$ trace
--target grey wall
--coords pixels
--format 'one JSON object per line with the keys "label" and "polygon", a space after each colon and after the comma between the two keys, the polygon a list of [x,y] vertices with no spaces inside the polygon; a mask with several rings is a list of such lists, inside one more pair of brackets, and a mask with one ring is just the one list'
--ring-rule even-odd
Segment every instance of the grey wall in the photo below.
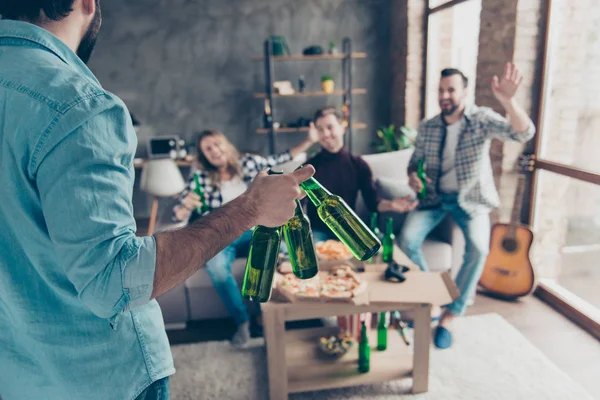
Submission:
{"label": "grey wall", "polygon": [[[354,97],[354,121],[367,122],[369,129],[354,131],[353,150],[358,153],[370,153],[369,143],[375,136],[375,129],[390,121],[390,31],[392,0],[102,0],[104,23],[90,66],[105,88],[120,96],[145,127],[140,136],[140,150],[145,149],[146,136],[176,134],[190,141],[194,132],[202,129],[215,128],[222,130],[241,151],[267,151],[267,137],[253,132],[262,124],[262,100],[253,99],[253,91],[264,91],[264,63],[251,61],[252,56],[262,54],[263,39],[272,34],[285,35],[293,53],[299,53],[308,45],[317,44],[326,48],[329,41],[335,41],[340,48],[342,37],[352,38],[354,50],[368,52],[368,60],[354,60],[354,86],[368,88],[368,95]],[[303,74],[307,77],[307,90],[319,90],[321,74],[330,74],[337,78],[336,84],[341,85],[341,61],[305,62],[276,63],[277,79],[289,79],[296,84],[298,75]],[[315,109],[330,104],[341,106],[341,96],[325,98],[289,98],[276,100],[276,120],[294,120],[301,116],[311,116]],[[302,140],[303,134],[280,134],[277,149],[282,150]]]}

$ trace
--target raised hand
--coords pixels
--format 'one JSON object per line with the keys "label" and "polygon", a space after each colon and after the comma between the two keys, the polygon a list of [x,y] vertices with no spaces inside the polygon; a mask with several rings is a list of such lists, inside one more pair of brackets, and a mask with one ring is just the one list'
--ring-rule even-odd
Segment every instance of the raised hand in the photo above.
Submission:
{"label": "raised hand", "polygon": [[501,103],[508,103],[514,96],[523,79],[523,78],[518,69],[512,62],[507,62],[505,68],[504,73],[500,79],[495,75],[492,79],[491,87],[494,95]]}

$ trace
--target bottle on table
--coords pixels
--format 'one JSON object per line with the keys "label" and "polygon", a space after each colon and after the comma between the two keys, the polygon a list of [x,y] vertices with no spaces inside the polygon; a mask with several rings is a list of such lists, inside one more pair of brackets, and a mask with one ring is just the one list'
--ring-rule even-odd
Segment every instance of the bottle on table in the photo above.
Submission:
{"label": "bottle on table", "polygon": [[[269,228],[264,226],[259,225],[254,228],[251,238],[250,246],[242,287],[242,295],[245,299],[256,302],[267,302],[270,298],[272,290],[272,285],[279,254],[282,232],[282,227]],[[283,172],[269,170],[269,174],[282,174]]]}
{"label": "bottle on table", "polygon": [[[371,230],[377,238],[380,238],[380,232],[378,226],[378,214],[374,211],[371,215],[371,219],[370,228]],[[373,257],[368,260],[369,264],[373,262]],[[377,255],[379,252],[378,250]]]}
{"label": "bottle on table", "polygon": [[341,197],[333,194],[326,189],[313,177],[300,184],[300,185],[316,208],[320,218],[330,229],[350,250],[357,259],[364,261],[375,255],[381,246],[379,239],[350,208]]}
{"label": "bottle on table", "polygon": [[290,261],[294,275],[300,279],[308,279],[313,277],[319,272],[318,263],[309,219],[304,213],[299,201],[296,200],[296,207],[294,216],[283,226],[283,235],[287,246]]}
{"label": "bottle on table", "polygon": [[424,159],[420,159],[418,163],[417,174],[418,178],[421,180],[422,184],[422,189],[417,195],[419,199],[424,199],[427,195],[427,183],[426,166],[425,161]]}
{"label": "bottle on table", "polygon": [[379,318],[377,329],[377,350],[383,351],[387,349],[388,325],[388,313],[384,312],[381,312]]}
{"label": "bottle on table", "polygon": [[370,368],[370,349],[367,332],[367,328],[365,323],[366,322],[362,321],[361,328],[361,335],[359,343],[359,347],[358,352],[359,352],[358,363],[358,371],[362,373],[369,372]]}
{"label": "bottle on table", "polygon": [[198,172],[194,173],[194,179],[195,187],[194,191],[200,198],[201,203],[201,207],[196,207],[196,211],[199,215],[203,215],[205,213],[209,211],[208,205],[206,203],[206,198],[199,181],[199,177]]}
{"label": "bottle on table", "polygon": [[386,230],[385,234],[383,238],[383,254],[382,258],[384,262],[392,262],[393,260],[394,244],[395,236],[393,232],[393,218],[389,217],[386,224]]}

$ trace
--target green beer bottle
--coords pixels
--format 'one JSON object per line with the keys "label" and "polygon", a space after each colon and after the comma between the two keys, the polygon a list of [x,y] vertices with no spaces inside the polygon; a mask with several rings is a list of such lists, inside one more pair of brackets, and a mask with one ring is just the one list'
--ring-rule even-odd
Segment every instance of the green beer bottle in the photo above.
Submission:
{"label": "green beer bottle", "polygon": [[361,327],[361,335],[360,339],[358,353],[359,351],[358,366],[358,371],[362,373],[369,372],[370,368],[370,348],[367,333],[367,328],[363,320]]}
{"label": "green beer bottle", "polygon": [[[377,238],[380,238],[380,232],[378,226],[378,215],[375,211],[371,216],[371,222],[370,226],[371,230]],[[373,258],[369,258],[368,262],[371,263],[373,262]]]}
{"label": "green beer bottle", "polygon": [[341,197],[332,194],[326,189],[313,177],[300,184],[300,185],[316,208],[318,214],[321,219],[330,229],[351,251],[356,258],[362,261],[367,260],[377,253],[381,245],[380,241],[374,234],[360,219],[350,208]]}
{"label": "green beer bottle", "polygon": [[194,191],[200,198],[202,205],[201,207],[196,207],[196,211],[199,215],[203,215],[205,212],[209,211],[208,206],[207,207],[205,196],[200,184],[199,180],[199,176],[197,172],[194,175],[195,188]]}
{"label": "green beer bottle", "polygon": [[[257,302],[267,302],[271,295],[272,289],[272,285],[280,248],[282,227],[271,228],[259,225],[253,229],[242,287],[242,296],[246,299]],[[269,174],[282,174],[283,172],[269,170]]]}
{"label": "green beer bottle", "polygon": [[371,216],[371,229],[375,236],[379,238],[380,236],[380,232],[378,226],[378,215],[375,211]]}
{"label": "green beer bottle", "polygon": [[378,340],[377,345],[377,350],[382,351],[386,350],[387,348],[388,325],[387,316],[387,312],[381,312],[379,318],[377,329],[377,336]]}
{"label": "green beer bottle", "polygon": [[383,254],[382,258],[384,262],[393,262],[394,242],[395,236],[393,232],[393,221],[391,217],[388,217],[386,225],[386,232],[383,238]]}
{"label": "green beer bottle", "polygon": [[283,226],[283,234],[288,250],[290,261],[294,275],[301,279],[308,279],[314,277],[318,272],[318,265],[312,232],[308,218],[304,213],[299,202],[296,199],[296,207],[294,216]]}
{"label": "green beer bottle", "polygon": [[426,167],[424,159],[420,159],[418,165],[417,175],[420,180],[421,180],[422,184],[422,188],[420,192],[418,194],[418,198],[420,199],[424,199],[427,195],[427,182]]}

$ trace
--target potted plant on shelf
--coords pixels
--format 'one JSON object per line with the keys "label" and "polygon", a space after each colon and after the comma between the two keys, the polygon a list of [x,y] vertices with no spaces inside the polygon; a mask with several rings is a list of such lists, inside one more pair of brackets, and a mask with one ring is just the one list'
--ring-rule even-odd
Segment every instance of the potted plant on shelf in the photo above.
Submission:
{"label": "potted plant on shelf", "polygon": [[417,134],[416,130],[407,126],[403,126],[396,130],[396,126],[392,124],[387,127],[383,127],[376,132],[381,141],[379,142],[373,142],[372,146],[377,153],[397,151],[411,148],[414,144],[415,139]]}
{"label": "potted plant on shelf", "polygon": [[333,77],[329,75],[323,75],[321,78],[321,83],[323,92],[328,93],[332,93],[334,90],[335,85],[334,82]]}

